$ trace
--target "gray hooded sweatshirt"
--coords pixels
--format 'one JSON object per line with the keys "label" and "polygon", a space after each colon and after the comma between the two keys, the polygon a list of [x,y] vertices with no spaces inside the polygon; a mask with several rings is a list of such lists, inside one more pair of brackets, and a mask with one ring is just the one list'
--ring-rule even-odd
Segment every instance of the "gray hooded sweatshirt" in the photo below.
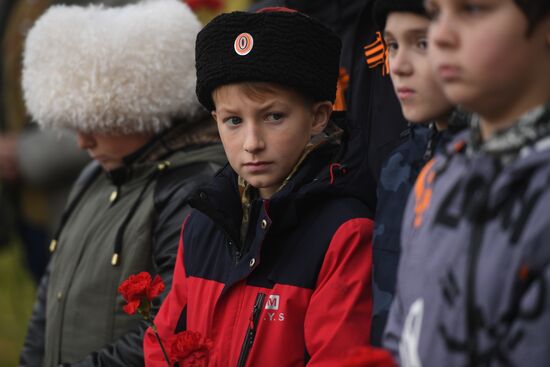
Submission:
{"label": "gray hooded sweatshirt", "polygon": [[471,132],[460,137],[443,153],[427,164],[418,179],[409,199],[403,223],[402,240],[402,256],[400,261],[396,296],[392,305],[383,344],[390,349],[401,365],[410,367],[449,366],[550,366],[550,103],[528,112],[511,127],[482,142],[479,135],[479,124],[474,122]]}

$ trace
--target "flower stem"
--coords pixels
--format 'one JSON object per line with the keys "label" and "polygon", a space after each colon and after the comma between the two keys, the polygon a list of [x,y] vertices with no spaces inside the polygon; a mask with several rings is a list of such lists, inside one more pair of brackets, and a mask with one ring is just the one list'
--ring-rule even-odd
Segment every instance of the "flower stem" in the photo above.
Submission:
{"label": "flower stem", "polygon": [[160,337],[158,333],[158,331],[153,321],[151,319],[150,321],[151,325],[151,329],[152,329],[157,339],[160,346],[162,352],[167,363],[168,367],[170,367],[170,361],[168,356],[166,352]]}

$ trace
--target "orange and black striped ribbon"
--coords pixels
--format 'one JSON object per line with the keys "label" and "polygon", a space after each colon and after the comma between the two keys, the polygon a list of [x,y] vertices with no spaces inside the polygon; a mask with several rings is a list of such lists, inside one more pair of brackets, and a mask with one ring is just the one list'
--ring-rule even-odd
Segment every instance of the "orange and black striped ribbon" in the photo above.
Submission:
{"label": "orange and black striped ribbon", "polygon": [[388,50],[385,45],[382,36],[380,32],[376,32],[377,37],[375,41],[369,44],[364,47],[364,52],[369,68],[373,69],[382,64],[382,75],[387,75],[389,72],[388,54]]}
{"label": "orange and black striped ribbon", "polygon": [[347,107],[345,99],[345,93],[348,87],[349,83],[349,76],[344,67],[340,67],[339,71],[339,75],[337,85],[336,96],[333,108],[334,111],[346,111]]}

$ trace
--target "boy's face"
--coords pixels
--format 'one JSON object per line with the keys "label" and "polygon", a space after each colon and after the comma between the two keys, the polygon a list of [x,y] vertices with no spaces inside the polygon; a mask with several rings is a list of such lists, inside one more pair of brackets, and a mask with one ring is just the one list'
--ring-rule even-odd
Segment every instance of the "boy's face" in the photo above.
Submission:
{"label": "boy's face", "polygon": [[122,166],[124,157],[136,151],[147,143],[151,139],[152,134],[141,133],[120,135],[110,134],[77,132],[77,141],[80,148],[87,150],[92,159],[98,161],[104,170],[108,171],[113,170]]}
{"label": "boy's face", "polygon": [[299,160],[312,135],[322,132],[330,116],[331,106],[330,102],[318,103],[311,106],[305,103],[301,95],[296,92],[275,86],[269,86],[273,91],[259,91],[251,95],[250,90],[240,84],[232,84],[217,88],[212,95],[216,109],[212,113],[217,125],[227,158],[233,169],[252,186],[258,189],[262,198],[268,198],[274,194]]}
{"label": "boy's face", "polygon": [[448,114],[452,107],[445,96],[432,70],[427,53],[427,32],[430,19],[413,13],[401,12],[391,12],[387,18],[384,34],[384,38],[389,50],[389,56],[390,74],[396,94],[399,99],[403,114],[408,121],[415,123],[420,123],[438,119]]}
{"label": "boy's face", "polygon": [[531,36],[527,36],[528,22],[513,0],[426,0],[426,7],[433,19],[429,30],[430,57],[435,71],[442,83],[446,95],[452,103],[459,104],[489,120],[496,121],[504,121],[515,118],[528,109],[550,97],[548,93],[550,56],[548,41],[549,33],[548,18],[539,25]]}

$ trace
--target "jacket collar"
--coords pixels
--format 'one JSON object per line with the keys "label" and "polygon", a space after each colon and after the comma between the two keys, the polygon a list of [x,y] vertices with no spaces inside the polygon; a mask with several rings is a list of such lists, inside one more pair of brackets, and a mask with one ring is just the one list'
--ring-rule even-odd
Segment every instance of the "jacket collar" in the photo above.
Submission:
{"label": "jacket collar", "polygon": [[[326,165],[339,152],[340,144],[328,143],[314,150],[307,155],[300,166],[284,186],[267,201],[256,197],[251,205],[267,209],[272,225],[270,231],[272,233],[288,229],[296,225],[301,210],[307,209],[306,202],[320,196],[337,194],[338,190],[332,187],[336,176],[338,180],[344,176],[334,168],[334,164]],[[190,202],[191,206],[209,216],[217,225],[221,227],[232,240],[240,242],[243,210],[240,194],[237,175],[230,166],[226,165],[214,178],[210,184],[202,188],[194,194]],[[331,183],[331,169],[333,182]]]}
{"label": "jacket collar", "polygon": [[479,116],[475,116],[472,121],[472,126],[468,153],[471,155],[477,152],[484,152],[498,159],[503,164],[507,164],[515,160],[519,157],[524,157],[549,145],[540,143],[550,138],[550,102],[537,107],[529,111],[523,115],[510,127],[497,132],[490,138],[484,141],[481,137]]}
{"label": "jacket collar", "polygon": [[174,121],[174,125],[170,128],[162,131],[154,136],[145,144],[137,150],[123,158],[123,165],[116,169],[106,172],[107,176],[115,186],[120,186],[129,180],[138,166],[150,166],[152,162],[156,162],[163,159],[176,151],[180,151],[191,150],[197,147],[203,147],[208,144],[212,144],[219,143],[219,134],[218,136],[216,125],[212,123],[210,115],[196,121]]}

